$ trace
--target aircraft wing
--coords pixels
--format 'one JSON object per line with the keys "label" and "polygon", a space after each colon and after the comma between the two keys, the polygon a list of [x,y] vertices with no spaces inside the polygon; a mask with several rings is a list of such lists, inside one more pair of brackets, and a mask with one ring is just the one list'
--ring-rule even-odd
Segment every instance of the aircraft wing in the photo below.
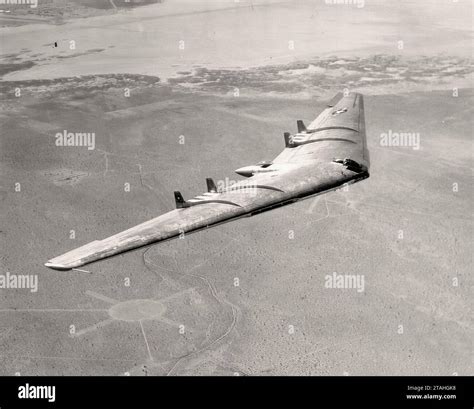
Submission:
{"label": "aircraft wing", "polygon": [[136,248],[175,237],[243,217],[250,216],[312,196],[336,189],[342,185],[355,182],[369,177],[369,158],[366,144],[363,99],[362,94],[352,93],[345,95],[337,94],[323,112],[307,127],[301,121],[297,122],[298,132],[292,135],[284,133],[285,149],[271,162],[265,162],[241,168],[235,172],[248,178],[218,191],[212,179],[207,179],[208,192],[185,201],[179,192],[175,192],[176,209],[103,240],[97,240],[50,260],[44,265],[54,269],[65,270],[77,267]]}

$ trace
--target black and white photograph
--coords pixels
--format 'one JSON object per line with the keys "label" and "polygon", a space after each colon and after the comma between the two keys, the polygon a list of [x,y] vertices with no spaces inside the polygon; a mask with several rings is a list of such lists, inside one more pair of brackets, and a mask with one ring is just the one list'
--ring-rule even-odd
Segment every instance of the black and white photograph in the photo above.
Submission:
{"label": "black and white photograph", "polygon": [[112,377],[121,382],[170,377],[241,382],[241,378],[311,380],[331,378],[344,382],[372,377],[441,377],[447,382],[427,387],[404,386],[400,399],[410,407],[460,408],[461,398],[449,381],[473,376],[473,100],[473,1],[461,0],[0,0],[0,173],[0,380],[14,379],[16,404],[31,407],[70,407],[45,377]]}

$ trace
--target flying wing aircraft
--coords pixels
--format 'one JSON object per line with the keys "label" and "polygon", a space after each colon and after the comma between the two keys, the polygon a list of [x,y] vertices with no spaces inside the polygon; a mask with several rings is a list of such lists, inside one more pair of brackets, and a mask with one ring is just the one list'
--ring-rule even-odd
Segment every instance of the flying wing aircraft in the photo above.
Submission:
{"label": "flying wing aircraft", "polygon": [[219,191],[211,178],[207,179],[207,192],[192,199],[185,201],[179,191],[174,192],[176,209],[110,237],[92,242],[50,260],[44,265],[53,269],[68,270],[133,249],[240,218],[253,215],[336,189],[345,184],[354,183],[369,177],[369,156],[366,143],[363,96],[357,93],[350,93],[346,95],[339,93],[327,105],[323,112],[306,128],[302,120],[297,121],[297,134],[284,133],[285,148],[272,162],[264,162],[238,169],[235,172],[247,178]]}

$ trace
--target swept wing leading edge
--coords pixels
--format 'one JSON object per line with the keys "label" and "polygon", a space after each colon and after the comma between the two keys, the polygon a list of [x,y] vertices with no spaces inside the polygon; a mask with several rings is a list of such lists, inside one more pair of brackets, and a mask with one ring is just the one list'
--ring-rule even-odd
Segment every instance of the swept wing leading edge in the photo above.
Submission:
{"label": "swept wing leading edge", "polygon": [[293,135],[285,133],[285,149],[272,162],[249,166],[236,170],[236,173],[249,177],[218,192],[212,179],[207,180],[208,192],[185,202],[179,192],[175,192],[176,209],[103,240],[97,240],[50,260],[44,265],[54,269],[66,270],[80,266],[136,248],[175,237],[181,234],[195,231],[245,216],[249,216],[335,189],[347,183],[353,183],[369,177],[369,158],[366,142],[363,99],[362,94],[351,93],[344,96],[340,94],[336,95],[323,112],[307,127],[301,121],[297,122],[299,132]]}

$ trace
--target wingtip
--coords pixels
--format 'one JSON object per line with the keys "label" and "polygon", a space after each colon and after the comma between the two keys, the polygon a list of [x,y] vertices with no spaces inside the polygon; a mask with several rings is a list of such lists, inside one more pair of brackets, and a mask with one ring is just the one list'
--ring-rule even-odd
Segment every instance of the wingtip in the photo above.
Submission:
{"label": "wingtip", "polygon": [[44,264],[44,265],[49,268],[56,270],[70,270],[71,268],[60,264],[54,263],[53,263],[50,261],[49,261]]}

